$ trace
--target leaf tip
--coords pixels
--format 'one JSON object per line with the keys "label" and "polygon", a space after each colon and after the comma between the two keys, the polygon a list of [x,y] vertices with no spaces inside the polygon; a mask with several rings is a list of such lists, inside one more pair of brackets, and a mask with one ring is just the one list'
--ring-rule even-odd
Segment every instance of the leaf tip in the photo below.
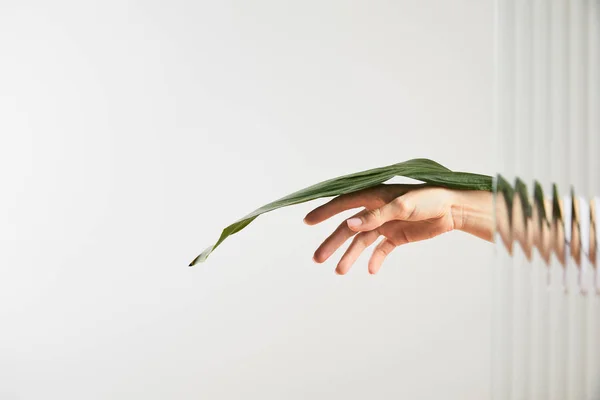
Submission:
{"label": "leaf tip", "polygon": [[204,261],[206,258],[206,256],[204,252],[203,252],[192,260],[189,265],[189,267],[192,267],[199,263],[204,262]]}
{"label": "leaf tip", "polygon": [[194,266],[199,263],[203,263],[205,261],[216,246],[217,245],[214,245],[207,248],[190,263],[189,266],[190,267]]}

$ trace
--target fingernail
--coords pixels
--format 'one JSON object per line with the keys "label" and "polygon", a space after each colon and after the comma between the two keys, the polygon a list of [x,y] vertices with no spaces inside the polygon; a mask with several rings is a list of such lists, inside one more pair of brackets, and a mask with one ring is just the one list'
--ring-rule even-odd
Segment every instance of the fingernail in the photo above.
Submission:
{"label": "fingernail", "polygon": [[360,218],[354,217],[356,218],[351,218],[347,220],[347,223],[349,227],[354,228],[358,227],[362,224],[362,220]]}

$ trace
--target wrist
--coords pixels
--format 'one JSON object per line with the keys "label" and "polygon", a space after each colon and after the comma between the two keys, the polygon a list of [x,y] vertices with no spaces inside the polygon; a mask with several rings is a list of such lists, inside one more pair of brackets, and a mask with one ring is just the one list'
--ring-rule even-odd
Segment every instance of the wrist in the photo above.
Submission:
{"label": "wrist", "polygon": [[465,191],[457,190],[455,193],[455,198],[451,207],[451,211],[454,229],[462,231],[471,234],[488,241],[493,241],[494,231],[493,198],[493,193],[486,191]]}

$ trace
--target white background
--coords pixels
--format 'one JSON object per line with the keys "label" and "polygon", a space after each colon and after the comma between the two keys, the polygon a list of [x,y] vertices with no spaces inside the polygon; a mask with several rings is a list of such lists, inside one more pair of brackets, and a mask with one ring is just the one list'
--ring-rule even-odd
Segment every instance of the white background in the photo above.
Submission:
{"label": "white background", "polygon": [[312,264],[312,252],[340,219],[313,228],[302,225],[302,218],[317,202],[281,210],[259,218],[244,231],[228,240],[202,265],[188,269],[188,262],[216,239],[224,226],[267,202],[318,181],[351,172],[420,157],[435,159],[453,169],[494,174],[494,152],[492,148],[493,6],[491,1],[238,1],[40,2],[0,0],[0,399],[335,399],[483,399],[490,395],[490,267],[494,246],[458,232],[396,250],[376,277],[368,275],[364,256],[344,278],[333,274],[338,255],[324,265]]}

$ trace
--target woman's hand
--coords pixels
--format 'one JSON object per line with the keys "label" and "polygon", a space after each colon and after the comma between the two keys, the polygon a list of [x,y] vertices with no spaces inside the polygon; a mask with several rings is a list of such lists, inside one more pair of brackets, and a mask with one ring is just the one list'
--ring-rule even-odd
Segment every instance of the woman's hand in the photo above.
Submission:
{"label": "woman's hand", "polygon": [[416,185],[379,185],[379,186],[337,197],[312,211],[305,218],[305,224],[314,225],[342,212],[353,208],[364,207],[362,211],[340,224],[336,230],[324,241],[316,251],[313,258],[318,263],[325,262],[348,238],[355,237],[338,264],[335,272],[342,275],[348,271],[363,251],[377,240],[381,236],[385,237],[374,249],[368,265],[369,274],[377,273],[386,257],[398,246],[413,242],[429,239],[455,229],[462,230],[492,242],[493,232],[492,194],[488,192],[462,191]]}

